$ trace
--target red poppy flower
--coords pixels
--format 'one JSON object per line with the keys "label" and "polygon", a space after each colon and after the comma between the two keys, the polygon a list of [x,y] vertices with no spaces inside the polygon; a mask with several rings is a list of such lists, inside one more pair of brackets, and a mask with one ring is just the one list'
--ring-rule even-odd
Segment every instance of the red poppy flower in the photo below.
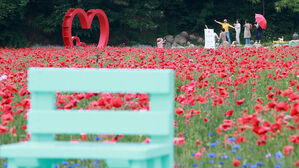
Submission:
{"label": "red poppy flower", "polygon": [[293,88],[289,87],[287,90],[283,91],[282,90],[281,96],[284,97],[285,97],[294,92]]}
{"label": "red poppy flower", "polygon": [[180,115],[184,114],[184,110],[183,109],[179,107],[179,108],[176,109],[175,112],[178,116],[182,116]]}
{"label": "red poppy flower", "polygon": [[217,127],[216,131],[218,134],[222,134],[221,133],[226,131],[232,128],[232,124],[233,124],[232,120],[223,120],[223,124],[221,124],[221,125]]}
{"label": "red poppy flower", "polygon": [[15,126],[11,128],[10,129],[9,131],[11,135],[16,135],[16,126]]}
{"label": "red poppy flower", "polygon": [[80,135],[81,137],[81,141],[87,141],[87,135],[85,133],[81,133]]}
{"label": "red poppy flower", "polygon": [[263,106],[260,104],[256,104],[254,107],[254,108],[258,115],[259,114],[260,114],[263,109]]}
{"label": "red poppy flower", "polygon": [[174,138],[174,145],[179,146],[181,146],[185,144],[185,139],[182,137],[178,137],[180,138]]}
{"label": "red poppy flower", "polygon": [[85,93],[81,93],[77,95],[76,94],[76,99],[79,100],[81,100],[85,98]]}
{"label": "red poppy flower", "polygon": [[99,106],[102,108],[105,108],[107,103],[106,102],[104,97],[100,97],[97,101]]}
{"label": "red poppy flower", "polygon": [[260,140],[257,140],[257,145],[259,146],[268,144],[267,143],[267,141],[262,139],[258,139]]}
{"label": "red poppy flower", "polygon": [[288,100],[291,102],[298,100],[299,100],[299,95],[296,93],[292,93],[288,95]]}
{"label": "red poppy flower", "polygon": [[241,136],[236,139],[236,144],[245,143],[247,142],[244,136]]}
{"label": "red poppy flower", "polygon": [[18,91],[15,85],[7,85],[6,88],[7,89],[11,92],[13,93],[17,93]]}
{"label": "red poppy flower", "polygon": [[274,123],[270,126],[272,127],[270,128],[273,133],[276,133],[277,131],[282,129],[282,125],[278,123]]}
{"label": "red poppy flower", "polygon": [[282,91],[279,89],[278,88],[275,92],[276,95],[281,95]]}
{"label": "red poppy flower", "polygon": [[257,101],[262,104],[263,104],[263,102],[260,98],[259,96],[257,99]]}
{"label": "red poppy flower", "polygon": [[276,103],[274,102],[269,102],[266,106],[270,109],[274,109],[276,105]]}
{"label": "red poppy flower", "polygon": [[243,99],[237,100],[236,103],[238,106],[244,103],[245,99],[244,97]]}
{"label": "red poppy flower", "polygon": [[268,99],[272,100],[274,96],[274,93],[272,92],[270,92],[267,97],[268,97]]}
{"label": "red poppy flower", "polygon": [[196,146],[199,146],[204,144],[205,143],[201,142],[198,138],[196,141]]}
{"label": "red poppy flower", "polygon": [[276,107],[276,111],[278,112],[283,111],[287,112],[289,110],[289,106],[288,103],[284,102],[281,102],[277,104]]}
{"label": "red poppy flower", "polygon": [[283,149],[284,152],[286,156],[289,156],[292,152],[294,149],[294,147],[292,146],[285,146]]}
{"label": "red poppy flower", "polygon": [[289,140],[289,141],[294,143],[295,144],[299,144],[299,135],[297,136],[293,135],[292,134],[288,140]]}
{"label": "red poppy flower", "polygon": [[233,110],[228,110],[225,114],[226,117],[232,116],[233,112]]}
{"label": "red poppy flower", "polygon": [[0,134],[2,134],[7,132],[7,128],[1,125],[0,126]]}
{"label": "red poppy flower", "polygon": [[203,104],[208,103],[208,100],[207,102],[206,97],[203,97],[200,95],[197,96],[198,103],[202,103]]}
{"label": "red poppy flower", "polygon": [[120,97],[113,97],[111,100],[112,106],[116,108],[117,108],[121,107],[123,103],[123,99]]}
{"label": "red poppy flower", "polygon": [[197,160],[201,160],[203,155],[201,151],[200,151],[196,153],[195,156],[195,157]]}
{"label": "red poppy flower", "polygon": [[74,143],[78,143],[80,141],[76,139],[72,139],[71,142]]}
{"label": "red poppy flower", "polygon": [[24,130],[28,129],[27,128],[27,125],[23,125],[21,128]]}
{"label": "red poppy flower", "polygon": [[21,109],[17,109],[17,115],[21,114],[24,110],[23,108],[19,108]]}
{"label": "red poppy flower", "polygon": [[9,104],[13,101],[12,100],[11,98],[6,98],[8,99],[4,99],[1,101],[1,105],[8,104]]}
{"label": "red poppy flower", "polygon": [[291,116],[299,116],[299,102],[295,102],[292,106],[290,113]]}
{"label": "red poppy flower", "polygon": [[294,79],[295,80],[291,79],[289,80],[290,86],[294,86],[297,82],[298,84],[298,81]]}
{"label": "red poppy flower", "polygon": [[19,90],[19,95],[22,96],[24,96],[27,92],[28,94],[28,90],[27,89],[23,87],[24,88],[21,88],[20,92]]}
{"label": "red poppy flower", "polygon": [[238,160],[233,160],[233,164],[236,168],[237,167],[241,166],[241,162]]}

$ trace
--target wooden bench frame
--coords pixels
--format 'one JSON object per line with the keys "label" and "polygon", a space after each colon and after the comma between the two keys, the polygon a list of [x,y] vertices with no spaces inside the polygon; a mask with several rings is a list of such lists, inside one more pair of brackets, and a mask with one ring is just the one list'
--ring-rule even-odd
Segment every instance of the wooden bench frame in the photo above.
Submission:
{"label": "wooden bench frame", "polygon": [[[174,72],[171,70],[148,70],[106,69],[44,68],[30,68],[28,71],[28,87],[30,92],[31,108],[28,113],[28,130],[31,134],[31,138],[29,142],[25,142],[0,146],[0,157],[8,159],[8,168],[27,167],[53,167],[57,161],[65,159],[101,159],[105,160],[109,168],[123,167],[142,168],[168,168],[173,167],[174,161],[173,137],[174,131],[173,125],[174,119]],[[99,92],[122,93],[145,93],[149,94],[150,100],[150,110],[146,112],[134,111],[109,111],[75,110],[56,110],[56,92]],[[55,134],[79,134],[83,132],[89,134],[110,134],[133,135],[148,135],[152,138],[150,144],[128,143],[119,143],[79,142],[78,143],[55,141]]]}

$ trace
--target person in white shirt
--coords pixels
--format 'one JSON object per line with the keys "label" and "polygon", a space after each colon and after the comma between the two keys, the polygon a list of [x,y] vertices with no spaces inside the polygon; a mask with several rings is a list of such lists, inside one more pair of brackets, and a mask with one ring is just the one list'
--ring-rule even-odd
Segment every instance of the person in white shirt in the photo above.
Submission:
{"label": "person in white shirt", "polygon": [[241,20],[237,19],[235,25],[234,23],[234,27],[236,32],[236,40],[238,43],[239,45],[240,43],[240,38],[241,26],[240,21]]}
{"label": "person in white shirt", "polygon": [[159,48],[163,48],[163,44],[167,41],[162,38],[157,38],[157,47]]}

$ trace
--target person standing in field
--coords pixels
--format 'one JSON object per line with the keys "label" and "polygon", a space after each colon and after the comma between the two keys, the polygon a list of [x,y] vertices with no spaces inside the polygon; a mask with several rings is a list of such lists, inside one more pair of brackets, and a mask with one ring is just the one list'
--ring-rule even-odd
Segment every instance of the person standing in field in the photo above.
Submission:
{"label": "person standing in field", "polygon": [[261,43],[263,30],[260,26],[261,25],[255,24],[254,25],[256,26],[256,30],[255,43],[259,43],[260,44]]}
{"label": "person standing in field", "polygon": [[225,29],[227,39],[229,43],[231,43],[229,31],[229,27],[234,28],[233,26],[227,23],[227,19],[224,19],[224,23],[220,22],[216,20],[214,20],[215,22],[223,26],[221,27]]}
{"label": "person standing in field", "polygon": [[245,23],[243,27],[244,27],[244,32],[245,44],[250,44],[251,33],[250,30],[252,25],[247,21],[249,20],[245,20]]}
{"label": "person standing in field", "polygon": [[239,45],[240,43],[240,38],[241,26],[240,21],[241,20],[237,19],[235,25],[234,23],[234,27],[236,32],[236,40]]}
{"label": "person standing in field", "polygon": [[220,38],[219,37],[217,34],[217,33],[214,32],[215,44],[216,47],[216,42],[219,41]]}
{"label": "person standing in field", "polygon": [[226,41],[226,33],[224,28],[223,27],[219,36],[219,45]]}
{"label": "person standing in field", "polygon": [[157,47],[159,48],[163,48],[163,45],[166,41],[161,38],[157,38]]}

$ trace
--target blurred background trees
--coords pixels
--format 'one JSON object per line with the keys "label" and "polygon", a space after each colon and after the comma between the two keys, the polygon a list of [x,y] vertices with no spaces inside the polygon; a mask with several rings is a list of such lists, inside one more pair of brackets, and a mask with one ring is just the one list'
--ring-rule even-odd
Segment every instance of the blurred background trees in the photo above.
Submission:
{"label": "blurred background trees", "polygon": [[[259,13],[264,15],[268,23],[267,30],[263,32],[265,41],[277,40],[278,37],[284,36],[284,39],[290,40],[293,33],[299,29],[299,0],[223,0],[221,1],[211,0],[113,0],[10,0],[0,0],[0,46],[25,47],[35,44],[50,45],[64,45],[61,34],[63,18],[66,12],[71,8],[81,8],[86,11],[90,9],[100,9],[104,10],[108,17],[110,26],[110,32],[109,45],[119,45],[124,43],[130,45],[139,43],[144,44],[154,44],[157,37],[162,37],[169,34],[175,35],[183,31],[197,33],[203,37],[204,24],[210,28],[214,28],[218,34],[221,27],[213,21],[215,19],[220,20],[227,19],[230,24],[234,23],[236,19],[241,19],[241,25],[247,18],[252,24],[255,21],[254,14]],[[73,24],[72,35],[80,37],[81,41],[88,43],[97,43],[100,33],[99,24],[97,18],[94,19],[91,29],[83,30],[81,27],[78,17],[75,17]],[[251,33],[254,33],[254,28]]]}

